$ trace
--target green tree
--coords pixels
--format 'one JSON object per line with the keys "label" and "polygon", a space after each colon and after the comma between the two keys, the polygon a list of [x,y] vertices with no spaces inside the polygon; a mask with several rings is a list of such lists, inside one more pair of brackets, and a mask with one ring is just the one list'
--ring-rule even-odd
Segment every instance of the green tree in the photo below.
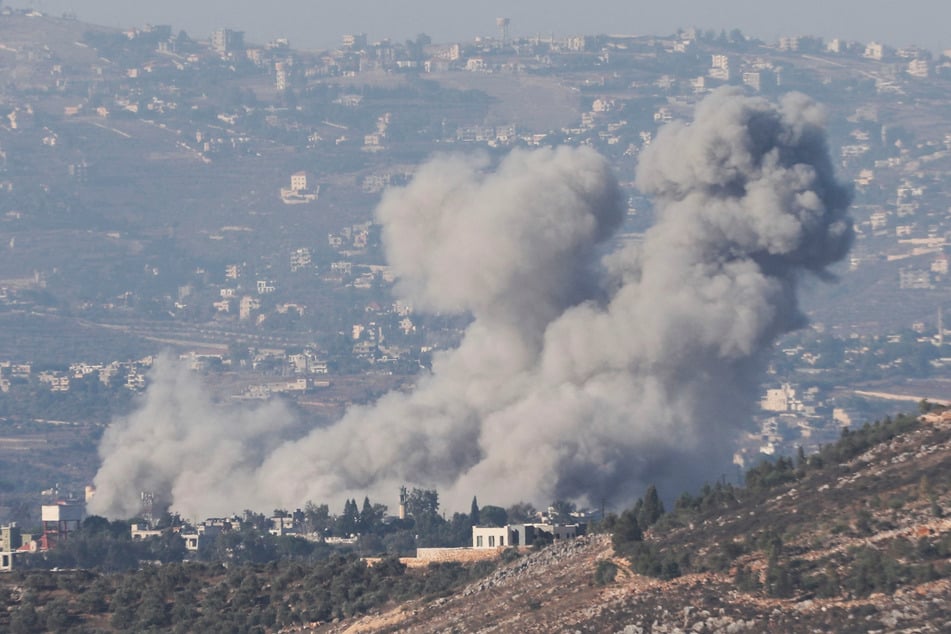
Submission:
{"label": "green tree", "polygon": [[97,614],[105,612],[108,608],[108,604],[106,599],[106,595],[108,588],[108,584],[100,579],[84,591],[78,598],[78,604],[81,611],[92,614]]}
{"label": "green tree", "polygon": [[305,520],[310,531],[322,534],[326,533],[331,527],[333,522],[330,517],[329,507],[325,504],[317,505],[308,500],[304,508]]}
{"label": "green tree", "polygon": [[416,534],[418,535],[417,546],[445,546],[451,540],[451,536],[447,534],[447,522],[438,513],[439,503],[437,491],[414,488],[408,495],[406,503],[407,513],[412,517]]}
{"label": "green tree", "polygon": [[27,601],[22,603],[10,614],[10,631],[14,634],[31,634],[42,631],[40,618],[32,602]]}
{"label": "green tree", "polygon": [[499,506],[487,505],[481,509],[480,514],[484,525],[501,527],[506,525],[509,521],[507,511]]}
{"label": "green tree", "polygon": [[819,576],[816,592],[820,598],[832,598],[838,596],[841,590],[839,577],[834,566],[829,565],[824,573]]}
{"label": "green tree", "polygon": [[595,583],[600,586],[612,584],[616,577],[618,569],[616,564],[609,560],[599,560],[597,563],[594,578]]}
{"label": "green tree", "polygon": [[109,623],[115,628],[119,630],[126,630],[132,627],[135,621],[136,615],[136,605],[131,603],[124,603],[113,600],[114,609]]}
{"label": "green tree", "polygon": [[471,526],[476,526],[480,524],[480,511],[477,500],[476,496],[474,496],[471,504],[469,518]]}
{"label": "green tree", "polygon": [[612,542],[616,550],[620,552],[626,552],[632,544],[643,540],[643,534],[633,509],[627,509],[616,520],[613,525]]}
{"label": "green tree", "polygon": [[163,597],[153,592],[146,594],[141,604],[137,610],[137,628],[143,631],[153,628],[164,628],[171,624],[171,612]]}
{"label": "green tree", "polygon": [[360,532],[364,533],[372,531],[376,522],[374,510],[368,496],[365,496],[359,518],[359,524]]}
{"label": "green tree", "polygon": [[766,590],[770,596],[784,598],[792,595],[794,588],[787,567],[780,562],[778,556],[771,555],[768,560],[767,564],[766,579]]}
{"label": "green tree", "polygon": [[406,507],[407,513],[415,518],[437,515],[439,506],[438,493],[435,489],[429,490],[420,489],[414,487],[408,494],[406,502]]}
{"label": "green tree", "polygon": [[343,511],[341,515],[337,517],[334,527],[334,534],[345,537],[359,532],[359,511],[356,500],[346,499]]}
{"label": "green tree", "polygon": [[646,528],[654,524],[665,512],[663,505],[660,499],[655,484],[650,484],[647,489],[641,503],[639,504],[638,523],[642,528]]}

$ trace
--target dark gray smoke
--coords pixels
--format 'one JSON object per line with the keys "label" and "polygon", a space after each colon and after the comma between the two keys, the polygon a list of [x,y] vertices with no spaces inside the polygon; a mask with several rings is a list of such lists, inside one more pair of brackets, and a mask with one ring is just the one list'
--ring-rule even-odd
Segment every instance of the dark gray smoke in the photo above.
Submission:
{"label": "dark gray smoke", "polygon": [[[588,148],[512,152],[493,172],[485,158],[439,157],[421,168],[410,186],[388,191],[378,210],[389,260],[400,279],[398,291],[421,309],[470,314],[473,318],[457,349],[440,354],[412,393],[391,393],[370,407],[354,407],[338,423],[272,448],[259,442],[270,424],[278,438],[281,413],[266,409],[243,413],[249,423],[229,427],[230,416],[190,416],[201,394],[167,387],[176,371],[161,370],[144,409],[112,428],[105,442],[92,512],[119,516],[134,513],[129,501],[144,481],[166,494],[174,509],[192,515],[363,495],[389,499],[401,484],[438,487],[450,507],[461,507],[476,494],[497,504],[570,498],[583,502],[629,501],[651,481],[670,491],[718,476],[728,463],[736,434],[747,422],[767,350],[776,337],[804,323],[795,293],[804,273],[826,276],[826,267],[845,256],[852,239],[847,190],[834,179],[819,107],[802,95],[788,95],[777,105],[728,89],[715,92],[697,107],[694,122],[667,124],[641,158],[636,185],[655,199],[658,221],[641,242],[593,263],[596,246],[618,228],[621,216],[619,190],[606,160]],[[228,455],[214,463],[225,472],[195,488],[185,482],[195,456],[214,457],[226,441]],[[146,470],[128,456],[147,457]]]}

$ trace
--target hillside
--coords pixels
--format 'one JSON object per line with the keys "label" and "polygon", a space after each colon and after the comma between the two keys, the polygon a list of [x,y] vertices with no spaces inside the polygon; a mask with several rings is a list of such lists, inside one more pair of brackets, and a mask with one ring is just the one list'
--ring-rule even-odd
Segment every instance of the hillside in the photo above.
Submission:
{"label": "hillside", "polygon": [[[938,417],[839,464],[804,470],[799,479],[775,487],[763,496],[745,494],[742,502],[722,500],[715,508],[696,514],[691,522],[678,527],[679,512],[668,514],[650,531],[645,540],[661,559],[669,556],[695,571],[667,580],[635,574],[628,561],[616,555],[609,537],[597,534],[522,557],[451,597],[400,606],[390,611],[318,630],[332,632],[460,632],[489,631],[668,632],[947,631],[951,624],[951,566],[951,520],[941,516],[951,502],[951,425]],[[602,586],[594,582],[597,568],[605,560],[618,566],[615,580]]]}
{"label": "hillside", "polygon": [[[614,533],[600,532],[527,552],[504,551],[497,562],[433,564],[429,567],[407,567],[391,556],[371,566],[357,556],[322,544],[282,543],[275,558],[251,558],[255,535],[234,532],[219,561],[176,561],[167,557],[171,541],[148,542],[156,562],[107,572],[130,549],[127,524],[99,519],[80,540],[87,548],[105,550],[100,570],[24,569],[0,575],[0,630],[16,632],[65,631],[344,632],[868,632],[942,632],[951,628],[951,521],[943,510],[951,507],[951,415],[932,413],[921,419],[902,416],[848,432],[813,456],[766,463],[748,472],[745,488],[720,483],[680,497],[672,510],[651,518],[649,493],[641,504],[604,523]],[[636,518],[649,528],[642,532],[631,519]]]}

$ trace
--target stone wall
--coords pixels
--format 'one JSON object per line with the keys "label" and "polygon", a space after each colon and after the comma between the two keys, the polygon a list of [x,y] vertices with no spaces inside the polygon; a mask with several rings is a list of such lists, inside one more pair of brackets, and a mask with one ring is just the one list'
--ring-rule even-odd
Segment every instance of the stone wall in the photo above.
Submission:
{"label": "stone wall", "polygon": [[416,559],[428,562],[452,562],[469,563],[481,561],[497,559],[503,548],[496,548],[492,549],[486,548],[479,549],[465,548],[418,548]]}
{"label": "stone wall", "polygon": [[[413,568],[425,567],[434,562],[447,562],[470,563],[497,559],[505,548],[487,548],[475,549],[466,547],[458,548],[418,548],[416,558],[401,557],[399,561],[408,567]],[[381,560],[377,557],[372,558],[364,558],[368,565],[372,566]],[[519,547],[518,551],[522,553],[528,552],[532,549],[526,547]]]}

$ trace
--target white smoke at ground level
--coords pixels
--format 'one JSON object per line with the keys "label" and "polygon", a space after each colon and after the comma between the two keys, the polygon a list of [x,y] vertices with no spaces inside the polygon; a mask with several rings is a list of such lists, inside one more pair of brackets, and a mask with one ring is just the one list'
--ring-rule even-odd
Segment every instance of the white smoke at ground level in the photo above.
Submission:
{"label": "white smoke at ground level", "polygon": [[141,492],[154,493],[158,505],[169,505],[185,517],[194,518],[228,514],[246,508],[265,508],[271,497],[254,483],[255,475],[265,458],[275,450],[284,436],[297,426],[295,416],[278,400],[256,407],[235,407],[213,400],[186,365],[164,355],[157,358],[149,377],[149,387],[136,411],[128,417],[113,421],[105,432],[99,448],[102,464],[95,478],[96,494],[87,506],[90,513],[122,518],[135,517],[142,509]]}

